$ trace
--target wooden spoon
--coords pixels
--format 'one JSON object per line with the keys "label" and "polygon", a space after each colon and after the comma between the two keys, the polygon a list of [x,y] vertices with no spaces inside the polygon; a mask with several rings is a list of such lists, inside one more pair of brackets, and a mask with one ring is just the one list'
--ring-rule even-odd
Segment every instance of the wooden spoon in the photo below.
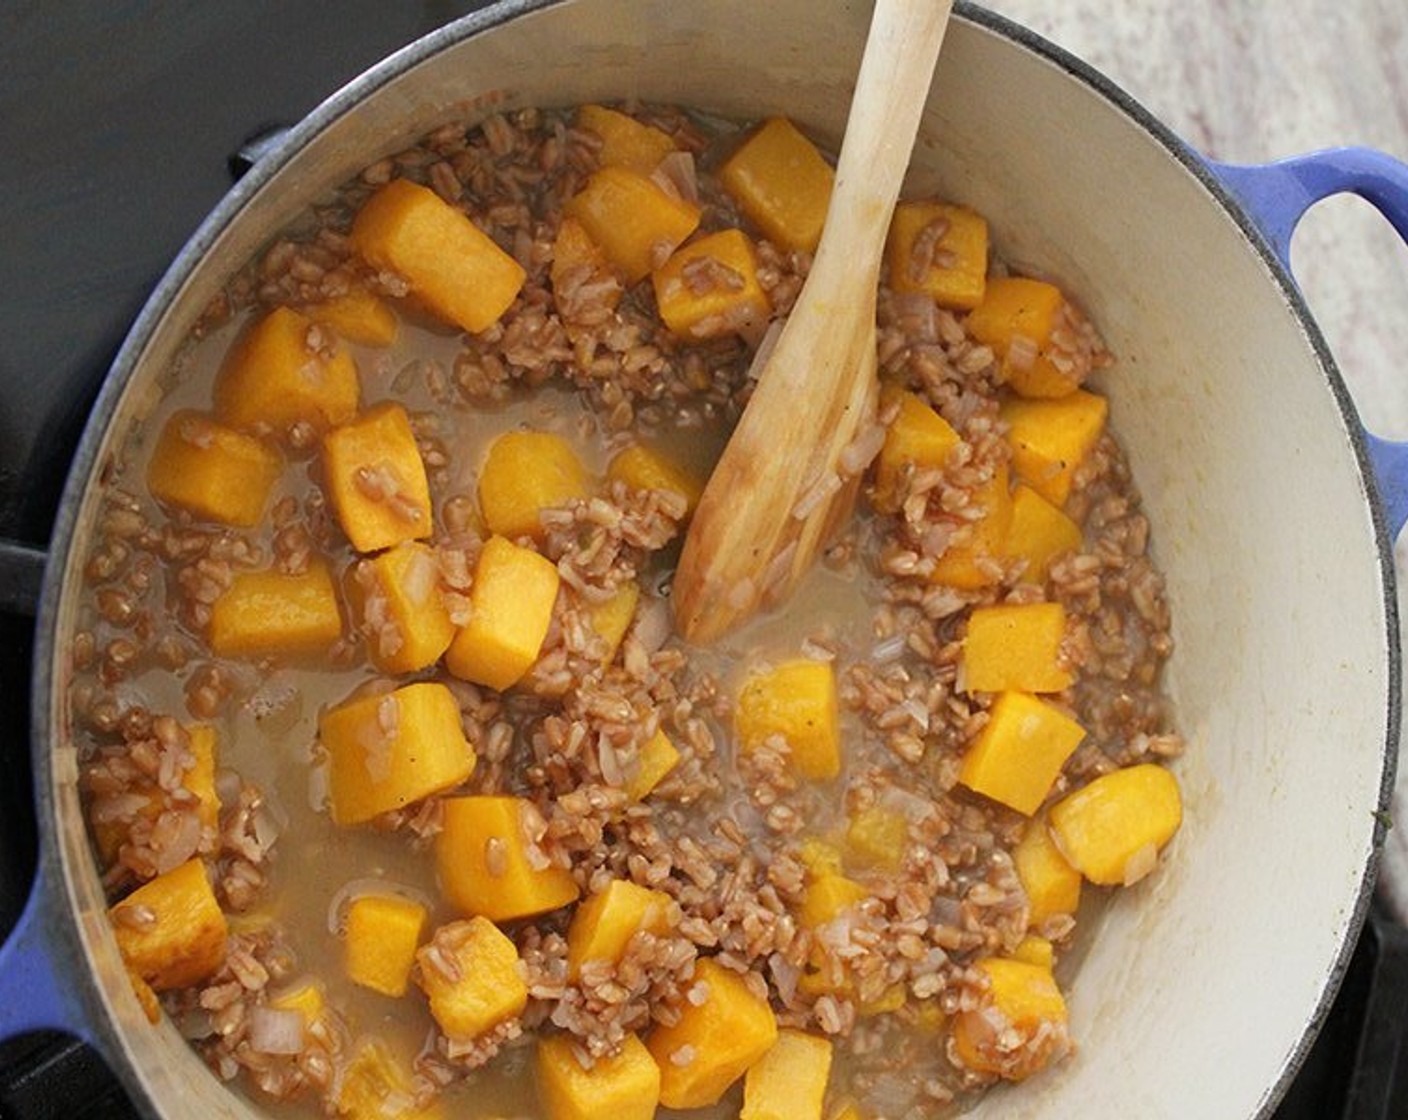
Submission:
{"label": "wooden spoon", "polygon": [[766,357],[754,392],[709,481],[688,530],[671,592],[677,627],[687,640],[711,641],[749,618],[760,606],[777,604],[789,595],[835,527],[849,517],[863,472],[879,449],[884,433],[876,421],[876,292],[885,238],[909,160],[950,12],[952,0],[877,0],[854,94],[824,229],[810,273],[770,356]]}

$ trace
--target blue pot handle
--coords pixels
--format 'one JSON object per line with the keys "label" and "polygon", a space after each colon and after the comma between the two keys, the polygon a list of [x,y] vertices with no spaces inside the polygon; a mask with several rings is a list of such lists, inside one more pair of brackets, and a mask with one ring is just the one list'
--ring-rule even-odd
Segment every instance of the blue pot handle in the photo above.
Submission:
{"label": "blue pot handle", "polygon": [[91,1044],[96,1041],[77,990],[87,967],[76,959],[76,950],[62,910],[67,905],[51,882],[52,870],[45,867],[42,857],[28,901],[16,925],[0,949],[0,1042],[29,1031],[48,1029],[63,1031]]}
{"label": "blue pot handle", "polygon": [[[1359,147],[1330,149],[1263,165],[1207,164],[1257,225],[1280,261],[1290,273],[1290,244],[1294,229],[1305,212],[1316,203],[1335,194],[1354,193],[1374,206],[1408,243],[1408,166],[1381,152]],[[1408,443],[1385,440],[1365,431],[1364,436],[1390,538],[1395,538],[1408,520]]]}

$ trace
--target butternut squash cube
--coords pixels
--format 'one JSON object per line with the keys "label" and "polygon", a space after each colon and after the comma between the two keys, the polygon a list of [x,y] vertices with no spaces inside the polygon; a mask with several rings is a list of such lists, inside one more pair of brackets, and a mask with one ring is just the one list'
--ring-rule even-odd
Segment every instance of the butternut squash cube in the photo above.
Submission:
{"label": "butternut squash cube", "polygon": [[[296,424],[306,424],[319,433],[352,419],[358,408],[360,393],[356,365],[345,349],[332,336],[319,339],[315,322],[289,307],[277,307],[255,323],[231,347],[216,378],[213,391],[216,418],[228,426],[248,430],[264,427],[280,435]],[[319,342],[315,350],[309,339]]]}
{"label": "butternut squash cube", "polygon": [[1027,560],[1022,576],[1025,582],[1044,584],[1052,561],[1063,554],[1079,551],[1083,543],[1081,528],[1063,512],[1027,485],[1019,482],[1013,490],[1010,522],[1001,553],[1006,557]]}
{"label": "butternut squash cube", "polygon": [[532,550],[492,536],[480,553],[470,594],[472,612],[469,622],[458,631],[445,654],[446,667],[457,677],[504,691],[519,681],[535,662],[548,631],[560,583],[559,571],[550,561]]}
{"label": "butternut squash cube", "polygon": [[904,467],[911,464],[918,469],[942,469],[953,451],[962,441],[957,432],[931,407],[912,392],[887,386],[881,393],[881,411],[898,403],[898,412],[887,430],[884,444],[876,460],[876,473],[873,497],[876,508],[886,512],[895,512],[900,505],[899,480]]}
{"label": "butternut squash cube", "polygon": [[[487,917],[477,916],[453,922],[438,929],[430,943],[418,952],[419,982],[429,998],[431,1014],[448,1038],[459,1041],[472,1040],[525,1010],[528,992],[519,956],[514,943]],[[448,961],[450,969],[442,968],[439,961]]]}
{"label": "butternut squash cube", "polygon": [[812,876],[804,889],[803,899],[798,917],[802,925],[810,929],[816,929],[840,917],[844,912],[870,897],[871,893],[865,886],[838,873],[827,872]]}
{"label": "butternut squash cube", "polygon": [[373,552],[410,540],[428,538],[433,531],[429,488],[425,469],[408,415],[401,405],[387,402],[368,410],[353,422],[330,431],[323,440],[323,466],[329,497],[346,536],[359,552]]}
{"label": "butternut squash cube", "polygon": [[[954,1023],[954,1047],[961,1062],[970,1069],[1019,1082],[1045,1066],[1061,1043],[1060,1032],[1050,1032],[1049,1025],[1064,1025],[1068,1018],[1066,1004],[1049,969],[1023,961],[1004,958],[985,958],[975,966],[987,976],[991,1003],[987,1008],[960,1012]],[[1043,1028],[1047,1028],[1047,1042],[1031,1045]],[[994,1014],[1005,1026],[995,1027],[990,1020]]]}
{"label": "butternut squash cube", "polygon": [[895,208],[887,241],[890,286],[896,293],[922,293],[930,295],[940,307],[968,311],[982,304],[987,285],[988,229],[985,218],[965,207],[930,201],[900,202]]}
{"label": "butternut squash cube", "polygon": [[666,156],[677,149],[674,139],[661,130],[642,123],[627,114],[595,104],[586,104],[577,109],[576,127],[595,133],[602,139],[602,145],[597,154],[600,166],[620,166],[648,177]]}
{"label": "butternut squash cube", "polygon": [[751,240],[740,230],[730,228],[698,239],[680,248],[651,276],[660,314],[669,329],[679,336],[694,339],[709,339],[762,326],[771,316],[771,304],[758,279],[756,254]]}
{"label": "butternut squash cube", "polygon": [[1012,951],[1011,958],[1041,967],[1049,971],[1054,967],[1055,954],[1053,945],[1048,939],[1035,935],[1027,934]]}
{"label": "butternut squash cube", "polygon": [[575,500],[588,498],[591,490],[591,479],[567,440],[551,433],[528,431],[512,431],[500,436],[490,447],[480,473],[478,487],[480,505],[486,525],[491,532],[513,539],[527,536],[540,541],[545,533],[540,520],[541,510],[565,507]]}
{"label": "butternut squash cube", "polygon": [[696,205],[666,193],[646,176],[621,166],[607,166],[594,173],[583,188],[565,203],[564,213],[579,222],[628,285],[642,280],[694,232],[702,214]]}
{"label": "butternut squash cube", "polygon": [[794,660],[750,676],[740,691],[735,716],[740,748],[747,754],[763,748],[774,735],[781,736],[789,746],[788,764],[799,776],[812,780],[830,780],[840,772],[840,742],[835,671],[830,661]]}
{"label": "butternut squash cube", "polygon": [[592,240],[581,223],[570,217],[561,220],[554,243],[549,275],[556,310],[565,322],[597,322],[609,316],[618,305],[623,289],[601,248]]}
{"label": "butternut squash cube", "polygon": [[507,921],[555,910],[576,900],[580,892],[569,870],[555,865],[542,866],[546,860],[529,834],[528,801],[510,796],[465,796],[445,800],[443,829],[436,839],[436,854],[441,886],[446,899],[463,914],[484,916],[495,921]]}
{"label": "butternut squash cube", "polygon": [[602,640],[604,648],[602,658],[603,666],[609,665],[614,659],[635,616],[640,597],[640,586],[633,581],[622,584],[611,598],[590,609],[589,618],[592,627]]}
{"label": "butternut squash cube", "polygon": [[194,858],[140,886],[108,911],[123,962],[156,992],[177,989],[201,982],[215,972],[225,960],[228,928],[201,858]]}
{"label": "butternut squash cube", "polygon": [[389,270],[405,280],[416,297],[437,316],[474,334],[494,324],[513,303],[527,278],[523,267],[483,232],[462,212],[442,199],[433,190],[399,178],[380,188],[362,207],[352,225],[350,236],[353,249],[374,268]]}
{"label": "butternut squash cube", "polygon": [[1050,359],[1047,350],[1065,300],[1059,288],[1047,282],[1021,277],[996,278],[988,284],[986,295],[967,320],[967,329],[977,340],[991,347],[1001,360],[1002,379],[1021,396],[1035,398],[1055,398],[1065,396],[1080,386],[1078,377],[1061,371]]}
{"label": "butternut squash cube", "polygon": [[680,752],[662,729],[657,729],[656,734],[641,747],[638,754],[638,767],[635,775],[628,780],[626,787],[627,796],[634,802],[639,802],[649,795],[662,780],[673,770],[680,760]]}
{"label": "butternut squash cube", "polygon": [[569,980],[575,982],[580,976],[582,966],[589,961],[604,960],[614,963],[620,960],[631,938],[641,930],[660,937],[669,932],[672,899],[663,892],[642,887],[628,880],[614,879],[604,889],[583,902],[575,910],[567,934]]}
{"label": "butternut squash cube", "polygon": [[405,994],[412,965],[428,916],[426,908],[413,900],[395,895],[363,895],[349,902],[344,918],[344,965],[347,976],[355,983],[390,997],[399,997]]}
{"label": "butternut squash cube", "polygon": [[703,998],[686,1000],[675,1025],[656,1027],[646,1044],[661,1070],[661,1104],[672,1109],[702,1108],[717,1103],[727,1089],[771,1048],[779,1035],[776,1019],[767,1001],[756,996],[741,977],[708,957],[696,963],[693,993],[703,989]]}
{"label": "butternut squash cube", "polygon": [[1055,843],[1071,865],[1087,879],[1101,885],[1130,885],[1155,868],[1158,851],[1174,836],[1182,821],[1181,797],[1177,781],[1165,767],[1146,762],[1108,773],[1059,801],[1050,811],[1050,830]]}
{"label": "butternut squash cube", "polygon": [[1080,903],[1082,878],[1079,872],[1070,865],[1052,840],[1045,818],[1038,818],[1029,823],[1013,852],[1014,865],[1028,899],[1030,925],[1037,926],[1054,915],[1076,913]]}
{"label": "butternut squash cube", "polygon": [[310,318],[329,327],[343,339],[357,344],[380,348],[388,347],[394,343],[399,332],[399,324],[395,313],[385,301],[363,287],[352,287],[345,293],[306,308],[306,313]]}
{"label": "butternut squash cube", "polygon": [[368,656],[374,666],[385,675],[411,674],[436,663],[457,632],[440,594],[438,561],[432,548],[420,542],[405,542],[362,562],[346,583],[349,599],[364,631]]}
{"label": "butternut squash cube", "polygon": [[1012,506],[1007,465],[1002,463],[995,471],[992,478],[977,488],[973,501],[981,516],[966,525],[967,539],[951,545],[936,561],[931,577],[932,582],[967,590],[981,589],[1000,581],[1001,567],[994,563],[1001,559],[1011,520]]}
{"label": "butternut squash cube", "polygon": [[1000,408],[1000,417],[1008,426],[1008,441],[1012,448],[1014,468],[1020,477],[1042,496],[1058,507],[1063,506],[1070,492],[1075,472],[1097,443],[1104,429],[1108,413],[1107,398],[1078,389],[1057,400],[1008,399]]}
{"label": "butternut squash cube", "polygon": [[342,635],[342,621],[335,584],[326,564],[321,559],[311,562],[304,572],[293,576],[277,570],[236,573],[229,588],[213,603],[208,633],[211,650],[219,656],[259,657],[278,654],[291,655],[326,652]]}
{"label": "butternut squash cube", "polygon": [[148,489],[159,502],[186,510],[199,518],[239,527],[253,526],[261,520],[270,492],[283,471],[281,456],[257,439],[217,423],[199,413],[184,409],[173,414],[164,426],[152,454],[146,473]]}
{"label": "butternut squash cube", "polygon": [[438,1101],[424,1108],[414,1106],[414,1093],[409,1069],[381,1041],[363,1043],[345,1067],[337,1098],[337,1112],[350,1120],[444,1120],[444,1110]]}
{"label": "butternut squash cube", "polygon": [[462,730],[459,705],[448,687],[437,682],[419,682],[384,694],[367,696],[325,711],[319,721],[319,738],[329,757],[330,816],[338,825],[355,825],[459,785],[471,775],[477,759]]}
{"label": "butternut squash cube", "polygon": [[908,841],[908,822],[902,814],[878,804],[858,811],[851,815],[846,835],[846,854],[857,866],[894,871],[902,864]]}
{"label": "butternut squash cube", "polygon": [[1009,691],[1001,693],[991,710],[988,722],[964,757],[958,780],[973,790],[1029,816],[1039,809],[1065,762],[1086,734],[1080,725],[1053,706],[1029,694]]}
{"label": "butternut squash cube", "polygon": [[571,1037],[556,1035],[540,1039],[537,1050],[537,1072],[540,1097],[548,1120],[653,1120],[659,1103],[661,1076],[659,1066],[637,1035],[626,1035],[620,1050],[610,1057],[598,1057],[589,1070],[579,1063]]}
{"label": "butternut squash cube", "polygon": [[1075,677],[1062,660],[1061,649],[1066,627],[1065,611],[1060,603],[1025,603],[978,608],[971,613],[963,645],[962,666],[966,691],[1018,691],[1036,693],[1061,692],[1073,683]]}
{"label": "butternut squash cube", "polygon": [[615,455],[608,466],[607,478],[620,481],[635,490],[666,490],[682,495],[686,501],[686,519],[692,514],[703,492],[703,482],[662,452],[645,444],[633,444]]}
{"label": "butternut squash cube", "polygon": [[835,172],[809,140],[789,120],[773,117],[756,130],[720,168],[720,182],[746,215],[768,239],[787,250],[815,253],[828,208]]}
{"label": "butternut squash cube", "polygon": [[764,1056],[746,1071],[744,1089],[744,1101],[739,1120],[820,1120],[831,1067],[833,1046],[829,1039],[790,1029],[779,1030],[777,1040]]}

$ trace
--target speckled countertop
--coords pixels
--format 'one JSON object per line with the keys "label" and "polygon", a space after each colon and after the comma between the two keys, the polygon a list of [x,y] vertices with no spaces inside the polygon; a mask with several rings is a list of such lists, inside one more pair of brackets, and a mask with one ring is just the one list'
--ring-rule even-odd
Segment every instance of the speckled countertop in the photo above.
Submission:
{"label": "speckled countertop", "polygon": [[[1408,4],[1401,0],[1354,0],[1332,5],[1319,0],[1129,0],[989,0],[986,6],[1033,29],[1102,71],[1200,151],[1226,162],[1261,162],[1334,145],[1365,144],[1408,161]],[[1302,222],[1292,246],[1293,269],[1369,429],[1388,437],[1408,439],[1408,251],[1377,212],[1357,198],[1339,196],[1315,207]],[[1393,815],[1398,824],[1386,843],[1382,894],[1400,920],[1408,924],[1408,756],[1404,756]],[[1408,587],[1408,535],[1397,546],[1399,580]]]}

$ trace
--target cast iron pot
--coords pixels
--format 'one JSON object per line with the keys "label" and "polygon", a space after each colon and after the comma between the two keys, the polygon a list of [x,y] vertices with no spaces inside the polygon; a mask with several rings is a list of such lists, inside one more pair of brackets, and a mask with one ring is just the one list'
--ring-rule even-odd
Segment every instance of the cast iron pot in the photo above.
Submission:
{"label": "cast iron pot", "polygon": [[[1184,825],[1161,872],[1114,899],[1069,992],[1076,1057],[1027,1086],[992,1094],[973,1116],[1266,1117],[1308,1048],[1347,963],[1371,893],[1399,740],[1399,631],[1389,543],[1408,515],[1408,451],[1368,437],[1286,267],[1290,230],[1313,201],[1342,190],[1366,196],[1408,237],[1408,169],[1376,153],[1346,149],[1259,169],[1209,165],[1100,76],[1017,26],[962,5],[940,62],[907,189],[971,204],[990,218],[1003,256],[1059,276],[1086,306],[1120,360],[1105,386],[1154,528],[1154,549],[1168,577],[1178,647],[1167,677],[1190,748],[1177,767],[1188,807]],[[34,896],[0,957],[0,1036],[38,1027],[60,1027],[97,1045],[142,1108],[153,1115],[249,1117],[257,1110],[219,1085],[169,1024],[147,1025],[121,968],[81,815],[64,689],[81,569],[94,532],[100,466],[154,403],[158,383],[189,327],[230,274],[301,210],[362,168],[443,122],[496,108],[630,97],[694,105],[736,118],[785,113],[826,138],[840,138],[869,8],[846,0],[563,0],[516,0],[463,19],[402,51],[331,98],[262,159],[198,231],[152,295],[110,373],[76,454],[53,539],[38,615],[33,700],[33,754],[42,852]]]}

